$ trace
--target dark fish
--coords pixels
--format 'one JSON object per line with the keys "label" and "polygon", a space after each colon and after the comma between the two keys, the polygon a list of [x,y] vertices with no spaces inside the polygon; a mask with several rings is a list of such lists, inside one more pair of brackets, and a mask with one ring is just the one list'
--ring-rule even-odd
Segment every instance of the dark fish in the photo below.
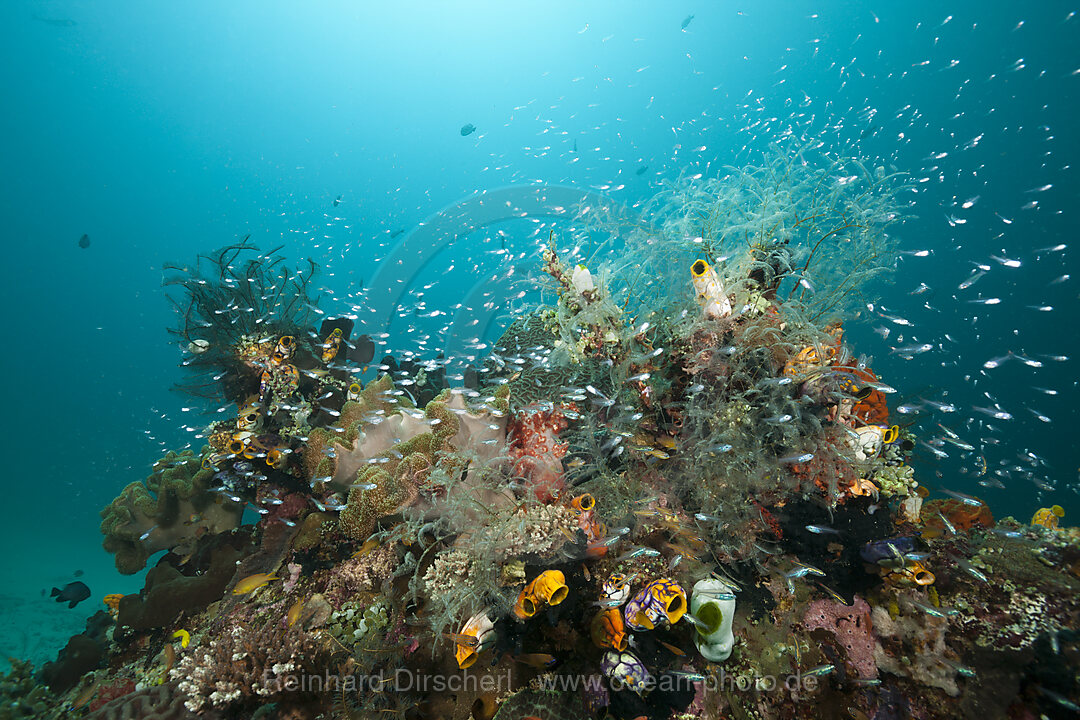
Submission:
{"label": "dark fish", "polygon": [[553,655],[541,653],[529,653],[513,656],[515,661],[540,669],[549,668],[553,666],[557,663],[557,659]]}
{"label": "dark fish", "polygon": [[914,537],[906,536],[868,542],[860,550],[860,555],[863,560],[869,563],[877,563],[882,560],[887,560],[898,555],[902,556],[907,553],[917,551],[917,544]]}
{"label": "dark fish", "polygon": [[51,597],[55,597],[57,602],[69,602],[68,608],[73,608],[80,602],[90,597],[91,592],[87,585],[80,581],[75,581],[65,586],[62,590],[56,587],[52,588]]}
{"label": "dark fish", "polygon": [[336,207],[341,203],[343,199],[343,195],[338,195],[333,201],[333,206]]}
{"label": "dark fish", "polygon": [[348,359],[352,362],[359,364],[365,364],[370,363],[374,356],[375,348],[375,344],[369,335],[361,335],[356,338],[353,346],[348,353]]}
{"label": "dark fish", "polygon": [[83,234],[80,238],[78,242],[78,247],[85,249],[90,246],[90,239],[88,234]]}
{"label": "dark fish", "polygon": [[573,143],[572,152],[578,152],[577,140],[575,139]]}
{"label": "dark fish", "polygon": [[68,18],[48,18],[34,15],[34,20],[56,27],[72,27],[77,26],[77,22]]}
{"label": "dark fish", "polygon": [[860,402],[865,400],[871,396],[874,391],[873,387],[864,387],[856,392],[853,397]]}
{"label": "dark fish", "polygon": [[390,239],[393,239],[399,236],[405,232],[404,228],[393,231],[390,235]]}
{"label": "dark fish", "polygon": [[681,24],[681,29],[685,30],[694,18],[694,15],[691,14],[684,19]]}
{"label": "dark fish", "polygon": [[473,124],[469,123],[461,127],[460,134],[463,136],[467,136],[475,132],[476,128]]}
{"label": "dark fish", "polygon": [[77,578],[81,577],[84,575],[84,571],[80,569],[74,571],[73,576]]}
{"label": "dark fish", "polygon": [[636,175],[640,176],[644,174],[648,169],[648,165],[644,164],[643,163],[636,171]]}

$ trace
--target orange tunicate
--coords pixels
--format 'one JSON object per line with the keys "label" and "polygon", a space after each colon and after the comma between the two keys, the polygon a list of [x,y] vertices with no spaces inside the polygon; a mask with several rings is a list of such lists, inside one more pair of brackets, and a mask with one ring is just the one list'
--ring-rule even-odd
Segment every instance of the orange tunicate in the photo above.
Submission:
{"label": "orange tunicate", "polygon": [[919,516],[923,519],[923,536],[929,539],[935,538],[945,534],[945,527],[938,513],[948,519],[958,532],[967,531],[974,527],[993,527],[994,521],[991,511],[985,504],[974,506],[955,499],[950,498],[932,500],[924,503]]}
{"label": "orange tunicate", "polygon": [[[856,403],[852,409],[851,414],[866,424],[888,426],[888,408],[885,394],[874,388],[866,398]],[[878,377],[869,369],[860,369],[853,365],[838,365],[837,368],[849,373],[857,379],[858,383],[848,380],[846,389],[853,392],[859,390],[859,384],[874,383],[879,382]],[[841,379],[841,385],[845,386],[845,382]]]}

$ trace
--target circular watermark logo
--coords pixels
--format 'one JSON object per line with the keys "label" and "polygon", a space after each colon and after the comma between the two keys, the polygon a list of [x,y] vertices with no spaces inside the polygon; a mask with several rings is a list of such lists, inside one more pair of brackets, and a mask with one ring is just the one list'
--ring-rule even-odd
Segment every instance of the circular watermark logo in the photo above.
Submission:
{"label": "circular watermark logo", "polygon": [[[514,239],[542,234],[542,242],[547,240],[547,229],[568,226],[583,213],[599,210],[611,217],[635,217],[633,209],[596,191],[557,184],[531,184],[505,187],[481,192],[443,208],[400,237],[385,257],[381,258],[366,287],[367,312],[357,319],[358,331],[371,335],[390,333],[392,347],[402,346],[401,336],[416,331],[410,319],[437,318],[441,335],[427,347],[449,358],[466,357],[498,330],[498,318],[508,318],[511,301],[525,296],[523,280],[539,266],[539,244],[520,243]],[[452,288],[441,287],[440,303],[408,302],[448,273],[448,267],[457,271]],[[484,249],[478,236],[494,232],[503,238],[501,245]],[[469,263],[463,269],[457,263]]]}

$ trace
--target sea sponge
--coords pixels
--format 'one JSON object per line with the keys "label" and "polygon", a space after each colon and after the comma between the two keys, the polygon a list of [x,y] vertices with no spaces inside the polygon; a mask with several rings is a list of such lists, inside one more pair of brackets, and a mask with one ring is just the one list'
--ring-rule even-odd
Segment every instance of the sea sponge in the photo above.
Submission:
{"label": "sea sponge", "polygon": [[227,586],[237,571],[237,563],[251,549],[244,544],[239,548],[227,543],[223,543],[211,551],[210,565],[202,574],[186,576],[173,566],[162,562],[147,572],[144,589],[138,594],[125,595],[119,602],[117,621],[119,625],[140,629],[162,627],[174,621],[181,613],[199,610],[221,598]]}
{"label": "sea sponge", "polygon": [[864,423],[871,425],[888,426],[889,413],[885,393],[873,387],[872,383],[878,383],[879,379],[871,370],[859,368],[850,364],[845,366],[838,366],[855,376],[863,386],[872,388],[867,397],[856,403],[852,409],[851,414]]}
{"label": "sea sponge", "polygon": [[919,611],[912,603],[912,597],[905,593],[898,598],[900,614],[894,619],[886,607],[874,607],[872,615],[874,631],[878,639],[874,649],[874,658],[877,666],[880,670],[902,677],[909,677],[919,685],[940,688],[950,696],[955,697],[961,694],[956,682],[957,670],[945,661],[951,652],[944,642],[949,623],[946,618],[935,617]]}
{"label": "sea sponge", "polygon": [[154,471],[144,482],[136,481],[125,487],[117,498],[101,511],[102,520],[100,528],[104,536],[103,547],[115,556],[116,568],[123,574],[133,574],[145,567],[147,557],[161,550],[175,550],[181,553],[186,552],[195,539],[205,533],[214,534],[234,529],[240,524],[243,506],[206,490],[214,471],[201,468],[201,459],[189,449],[179,453],[170,452],[154,465]]}
{"label": "sea sponge", "polygon": [[993,516],[989,508],[984,504],[974,506],[953,498],[929,500],[922,505],[921,516],[923,523],[923,536],[929,539],[941,536],[945,533],[945,527],[939,514],[947,518],[957,531],[964,532],[976,527],[990,528],[994,526]]}
{"label": "sea sponge", "polygon": [[877,666],[874,659],[875,647],[871,609],[867,602],[856,595],[854,603],[850,606],[843,605],[831,599],[818,599],[809,604],[805,613],[803,623],[807,630],[821,629],[833,635],[838,645],[845,649],[847,656],[847,660],[856,670],[860,679],[867,680],[877,678]]}

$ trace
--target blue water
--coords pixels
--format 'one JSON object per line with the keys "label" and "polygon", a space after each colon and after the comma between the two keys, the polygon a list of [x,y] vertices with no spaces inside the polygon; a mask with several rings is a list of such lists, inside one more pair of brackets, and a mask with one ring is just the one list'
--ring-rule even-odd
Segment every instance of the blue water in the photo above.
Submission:
{"label": "blue water", "polygon": [[[1080,21],[1068,3],[937,4],[832,2],[496,3],[170,3],[11,2],[0,5],[0,145],[6,277],[0,288],[5,317],[3,441],[5,516],[0,528],[5,626],[33,627],[39,640],[0,629],[0,654],[50,654],[108,592],[137,591],[142,577],[120,577],[99,544],[98,511],[166,450],[194,443],[203,407],[169,388],[183,378],[180,352],[164,331],[174,318],[161,286],[163,261],[182,261],[250,233],[254,242],[323,263],[328,313],[377,307],[382,297],[359,289],[374,276],[374,264],[429,217],[482,191],[530,183],[555,183],[599,192],[629,206],[652,195],[661,181],[758,159],[769,143],[789,132],[819,134],[833,149],[885,160],[917,180],[902,246],[931,254],[904,256],[893,286],[882,289],[885,311],[915,324],[900,327],[869,311],[848,333],[882,378],[901,391],[896,403],[929,399],[956,404],[957,412],[910,416],[930,437],[942,422],[979,447],[990,472],[1002,470],[1005,490],[976,485],[974,458],[922,456],[917,473],[932,484],[981,495],[999,513],[1027,519],[1040,504],[1061,503],[1067,525],[1080,516],[1073,426],[1077,417],[1076,250],[1080,92]],[[452,305],[504,260],[489,253],[501,240],[489,229],[465,236],[428,267],[400,269],[414,317]],[[40,598],[40,590],[70,581],[78,568],[95,595],[73,611]],[[523,269],[535,261],[535,240],[525,225],[509,223],[505,231]],[[401,320],[386,349],[436,351],[447,343],[445,333],[419,345]],[[1014,359],[988,371],[982,363],[1010,351],[1043,364],[1037,368]],[[908,360],[889,350],[916,341],[936,349]],[[993,269],[971,289],[958,291],[974,262]],[[997,421],[971,408],[991,406],[985,392],[1014,418]],[[416,296],[453,264],[446,282]],[[1010,268],[989,256],[1022,261]],[[887,340],[871,330],[890,327]]]}

